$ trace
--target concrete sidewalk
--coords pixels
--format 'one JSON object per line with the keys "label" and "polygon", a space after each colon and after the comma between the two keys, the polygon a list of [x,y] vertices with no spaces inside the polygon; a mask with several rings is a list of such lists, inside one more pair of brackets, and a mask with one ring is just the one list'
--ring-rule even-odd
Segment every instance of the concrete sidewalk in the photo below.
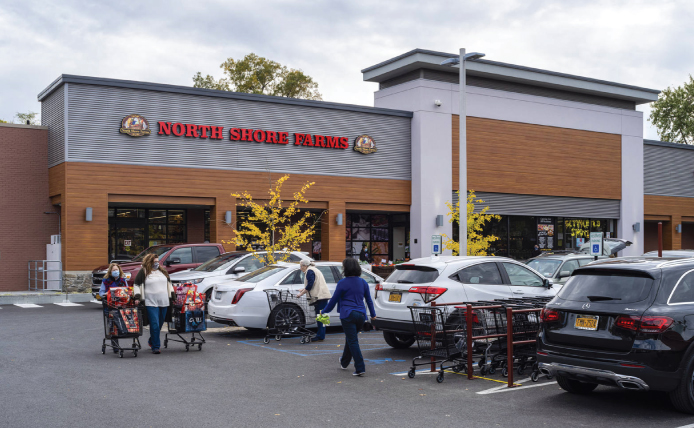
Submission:
{"label": "concrete sidewalk", "polygon": [[46,304],[66,302],[78,303],[87,302],[93,300],[91,293],[69,293],[67,294],[55,291],[38,291],[34,292],[30,291],[15,291],[11,292],[0,292],[0,305],[27,304],[31,303],[36,304]]}

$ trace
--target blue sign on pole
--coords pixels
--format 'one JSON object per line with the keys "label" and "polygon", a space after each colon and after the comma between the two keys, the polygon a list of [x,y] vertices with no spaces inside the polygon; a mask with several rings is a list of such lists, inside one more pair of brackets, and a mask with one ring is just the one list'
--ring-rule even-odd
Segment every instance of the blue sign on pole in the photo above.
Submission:
{"label": "blue sign on pole", "polygon": [[435,243],[433,247],[433,251],[436,255],[437,254],[441,251],[439,251],[439,246],[436,244]]}
{"label": "blue sign on pole", "polygon": [[600,245],[598,244],[594,244],[593,247],[593,248],[592,252],[594,253],[598,253],[599,255],[600,251]]}

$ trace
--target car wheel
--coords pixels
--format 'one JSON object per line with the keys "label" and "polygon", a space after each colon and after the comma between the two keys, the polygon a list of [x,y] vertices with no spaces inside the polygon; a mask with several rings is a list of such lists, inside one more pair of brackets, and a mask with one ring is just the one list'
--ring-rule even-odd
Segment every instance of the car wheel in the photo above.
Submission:
{"label": "car wheel", "polygon": [[691,358],[684,373],[684,375],[676,389],[668,394],[673,405],[678,411],[691,414],[694,414],[694,358]]}
{"label": "car wheel", "polygon": [[406,349],[410,347],[415,341],[414,335],[402,334],[398,334],[391,332],[384,331],[383,333],[384,339],[388,345],[396,349]]}
{"label": "car wheel", "polygon": [[293,327],[305,327],[305,316],[302,310],[297,305],[283,303],[272,309],[268,322],[269,328],[286,329]]}
{"label": "car wheel", "polygon": [[568,392],[576,394],[586,394],[591,392],[599,385],[594,383],[587,383],[569,379],[563,376],[556,375],[557,382],[561,388]]}

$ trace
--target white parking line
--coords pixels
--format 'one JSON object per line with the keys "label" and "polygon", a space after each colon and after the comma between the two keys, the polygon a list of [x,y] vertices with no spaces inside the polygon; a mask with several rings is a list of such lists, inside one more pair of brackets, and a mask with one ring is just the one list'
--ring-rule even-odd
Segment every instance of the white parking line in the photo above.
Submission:
{"label": "white parking line", "polygon": [[33,304],[14,304],[14,306],[17,306],[23,308],[39,308],[44,307],[39,305]]}
{"label": "white parking line", "polygon": [[[520,386],[512,388],[508,388],[506,385],[497,387],[482,391],[476,393],[480,395],[484,395],[502,392],[511,391],[515,391],[529,388],[545,386],[550,385],[556,385],[556,381],[548,382],[536,384],[532,384],[524,386]],[[530,377],[517,381],[513,382],[521,384],[531,381]]]}
{"label": "white parking line", "polygon": [[92,300],[88,302],[91,303],[102,304],[102,302],[96,300]]}
{"label": "white parking line", "polygon": [[694,428],[694,424],[690,424],[688,425],[677,427],[678,428]]}
{"label": "white parking line", "polygon": [[66,307],[79,306],[83,306],[82,304],[70,302],[65,302],[61,303],[53,303],[56,305]]}

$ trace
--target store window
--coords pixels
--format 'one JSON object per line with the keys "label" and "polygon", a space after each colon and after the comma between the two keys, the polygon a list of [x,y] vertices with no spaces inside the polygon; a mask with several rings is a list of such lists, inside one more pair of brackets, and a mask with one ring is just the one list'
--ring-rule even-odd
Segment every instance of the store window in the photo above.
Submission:
{"label": "store window", "polygon": [[128,259],[135,256],[150,246],[167,244],[184,243],[187,239],[187,221],[186,210],[176,209],[169,210],[164,208],[157,209],[110,207],[108,212],[109,224],[109,259]]}
{"label": "store window", "polygon": [[352,213],[347,215],[346,240],[346,249],[347,255],[358,259],[363,252],[369,254],[369,259],[375,263],[387,263],[390,259],[390,231],[389,216],[382,214],[366,214]]}
{"label": "store window", "polygon": [[515,216],[509,217],[509,256],[518,260],[525,260],[531,257],[534,246],[537,242],[537,226],[535,217]]}

